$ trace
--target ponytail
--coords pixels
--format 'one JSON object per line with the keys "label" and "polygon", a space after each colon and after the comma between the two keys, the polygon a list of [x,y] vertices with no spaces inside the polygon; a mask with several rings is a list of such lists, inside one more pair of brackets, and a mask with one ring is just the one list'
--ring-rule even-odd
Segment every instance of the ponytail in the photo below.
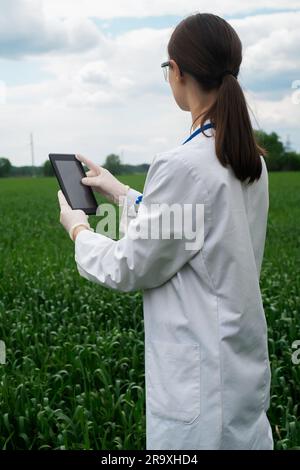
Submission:
{"label": "ponytail", "polygon": [[266,156],[266,151],[257,144],[252,127],[245,97],[239,83],[233,74],[225,74],[219,88],[217,98],[213,105],[202,117],[202,123],[209,118],[215,127],[215,146],[216,154],[221,164],[224,166],[230,165],[235,175],[239,180],[243,181],[249,178],[248,184],[261,177],[262,165],[260,155]]}

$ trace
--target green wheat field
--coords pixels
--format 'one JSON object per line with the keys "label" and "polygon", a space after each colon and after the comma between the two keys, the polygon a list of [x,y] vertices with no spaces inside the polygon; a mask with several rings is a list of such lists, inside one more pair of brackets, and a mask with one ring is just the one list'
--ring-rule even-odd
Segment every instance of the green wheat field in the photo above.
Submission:
{"label": "green wheat field", "polygon": [[[144,338],[141,292],[120,293],[89,282],[79,276],[74,259],[74,246],[59,223],[56,180],[51,178],[0,179],[0,339],[6,344],[6,364],[0,365],[0,449],[145,449]],[[269,328],[269,349],[272,371],[271,407],[268,413],[272,426],[276,449],[300,448],[299,404],[300,400],[300,365],[292,363],[293,343],[300,338],[300,172],[270,173],[270,207],[267,239],[261,277],[262,295]],[[145,175],[132,175],[120,179],[142,192]],[[94,227],[99,219],[93,216],[89,219]]]}

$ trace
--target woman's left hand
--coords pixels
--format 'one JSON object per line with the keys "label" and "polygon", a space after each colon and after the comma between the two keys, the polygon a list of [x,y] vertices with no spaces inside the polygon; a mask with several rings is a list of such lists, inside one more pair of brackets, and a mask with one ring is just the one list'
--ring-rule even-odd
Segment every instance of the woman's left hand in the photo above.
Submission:
{"label": "woman's left hand", "polygon": [[58,193],[58,198],[61,210],[60,215],[60,222],[69,234],[71,239],[74,241],[73,237],[75,228],[81,226],[85,227],[90,230],[92,230],[88,221],[88,217],[83,210],[77,209],[79,210],[73,210],[68,203],[64,196],[63,192],[60,190]]}

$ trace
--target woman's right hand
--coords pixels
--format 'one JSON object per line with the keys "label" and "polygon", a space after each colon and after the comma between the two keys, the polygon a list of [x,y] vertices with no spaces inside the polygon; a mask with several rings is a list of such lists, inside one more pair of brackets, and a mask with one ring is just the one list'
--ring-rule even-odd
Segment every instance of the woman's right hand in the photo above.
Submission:
{"label": "woman's right hand", "polygon": [[86,173],[86,177],[82,178],[82,183],[88,186],[92,187],[92,189],[98,192],[109,200],[114,203],[119,204],[127,193],[129,186],[122,183],[110,173],[107,169],[96,164],[82,155],[78,154],[77,153],[76,157],[79,161],[86,165],[90,170]]}

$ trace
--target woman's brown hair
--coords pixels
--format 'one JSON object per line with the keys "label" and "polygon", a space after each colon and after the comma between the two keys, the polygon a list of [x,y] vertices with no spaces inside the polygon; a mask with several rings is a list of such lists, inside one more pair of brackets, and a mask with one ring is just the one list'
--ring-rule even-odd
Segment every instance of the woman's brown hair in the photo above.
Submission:
{"label": "woman's brown hair", "polygon": [[259,179],[262,169],[260,155],[266,156],[266,151],[257,144],[252,127],[244,94],[242,89],[237,79],[242,59],[242,44],[236,32],[228,22],[216,15],[205,13],[199,13],[188,16],[178,24],[172,34],[168,44],[169,59],[175,60],[181,72],[186,72],[193,76],[199,83],[204,91],[208,91],[218,87],[217,98],[210,108],[205,112],[201,114],[201,125],[209,118],[215,128],[215,140],[216,154],[220,162],[224,166],[230,165],[237,178],[242,181],[249,179],[248,183],[252,183],[255,179]]}

